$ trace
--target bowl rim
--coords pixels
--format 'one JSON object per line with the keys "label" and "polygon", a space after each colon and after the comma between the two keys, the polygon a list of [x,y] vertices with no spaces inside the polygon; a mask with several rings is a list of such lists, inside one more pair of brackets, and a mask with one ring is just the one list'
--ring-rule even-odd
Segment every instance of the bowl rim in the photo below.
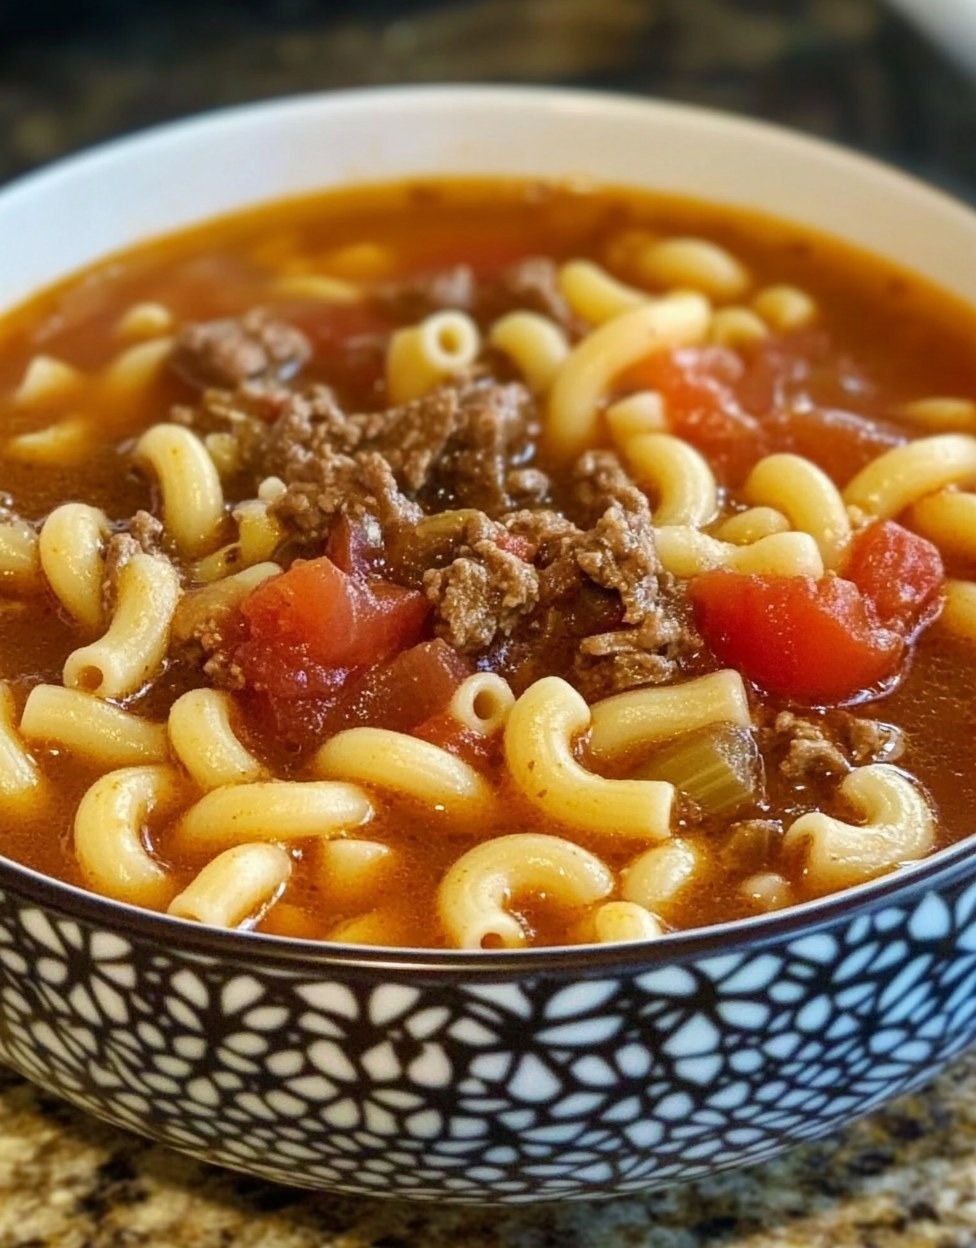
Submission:
{"label": "bowl rim", "polygon": [[[277,964],[294,972],[353,971],[379,977],[403,968],[442,980],[472,982],[508,979],[519,973],[564,977],[577,973],[651,972],[702,957],[734,955],[809,935],[891,904],[906,903],[976,872],[975,833],[882,877],[778,911],[667,934],[652,941],[619,944],[558,946],[492,951],[350,945],[197,924],[105,897],[46,875],[0,854],[0,889],[70,920],[79,920],[193,956],[225,956],[239,963]],[[358,88],[332,92],[315,92],[218,108],[153,126],[83,149],[0,186],[0,203],[7,206],[54,189],[77,170],[89,172],[161,144],[181,143],[209,130],[216,138],[224,127],[238,128],[253,118],[273,118],[281,124],[313,107],[328,111],[380,100],[392,111],[397,105],[455,101],[484,107],[540,105],[597,111],[609,119],[649,115],[693,118],[714,128],[828,157],[837,167],[868,172],[882,185],[905,192],[974,228],[976,213],[969,205],[923,179],[861,152],[775,123],[686,103],[603,91],[536,85],[426,84]]]}

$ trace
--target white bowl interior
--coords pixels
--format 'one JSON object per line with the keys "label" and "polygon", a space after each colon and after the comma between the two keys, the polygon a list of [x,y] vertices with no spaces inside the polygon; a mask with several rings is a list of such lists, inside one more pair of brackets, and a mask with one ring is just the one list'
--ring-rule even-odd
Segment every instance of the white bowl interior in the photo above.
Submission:
{"label": "white bowl interior", "polygon": [[762,124],[682,106],[547,89],[449,88],[396,89],[306,97],[217,113],[107,145],[25,179],[0,194],[0,305],[7,308],[66,274],[143,240],[247,205],[351,182],[376,182],[414,174],[504,174],[547,177],[575,176],[672,192],[755,209],[819,229],[901,263],[962,297],[976,303],[976,215],[955,201],[895,171],[827,144]]}

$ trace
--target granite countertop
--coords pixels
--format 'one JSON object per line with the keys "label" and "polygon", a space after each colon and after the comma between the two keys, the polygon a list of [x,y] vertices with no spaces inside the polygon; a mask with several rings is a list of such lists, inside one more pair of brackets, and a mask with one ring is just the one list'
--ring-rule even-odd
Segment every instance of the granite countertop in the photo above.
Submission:
{"label": "granite countertop", "polygon": [[[492,80],[571,83],[688,100],[769,118],[836,139],[897,162],[965,197],[976,199],[976,86],[872,0],[361,0],[36,0],[0,7],[0,181],[113,134],[213,106],[299,91],[382,82]],[[961,1059],[925,1089],[839,1134],[765,1165],[672,1190],[600,1204],[568,1204],[515,1211],[432,1208],[303,1193],[210,1168],[88,1118],[0,1068],[0,1248],[225,1248],[700,1248],[972,1248],[976,1243],[976,1055]]]}
{"label": "granite countertop", "polygon": [[805,1146],[772,1163],[661,1192],[598,1203],[568,1203],[515,1210],[436,1207],[306,1193],[218,1170],[98,1123],[8,1073],[0,1072],[0,1245],[4,1248],[278,1248],[707,1248],[971,1248],[976,1241],[976,1056],[960,1060],[921,1094],[901,1100],[824,1143]]}

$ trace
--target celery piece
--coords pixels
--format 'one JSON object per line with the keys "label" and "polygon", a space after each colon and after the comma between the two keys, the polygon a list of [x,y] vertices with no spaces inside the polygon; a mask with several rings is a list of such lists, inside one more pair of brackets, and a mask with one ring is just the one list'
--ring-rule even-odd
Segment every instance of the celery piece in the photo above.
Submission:
{"label": "celery piece", "polygon": [[759,798],[763,788],[762,760],[752,730],[738,724],[720,723],[685,735],[662,747],[635,773],[638,778],[670,781],[682,793],[695,801],[706,814],[726,815]]}

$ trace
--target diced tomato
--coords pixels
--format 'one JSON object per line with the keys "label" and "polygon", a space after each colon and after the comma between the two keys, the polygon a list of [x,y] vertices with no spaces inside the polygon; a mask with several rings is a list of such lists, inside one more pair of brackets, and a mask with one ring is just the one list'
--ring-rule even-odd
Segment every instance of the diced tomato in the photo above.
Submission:
{"label": "diced tomato", "polygon": [[840,578],[779,577],[741,574],[719,569],[696,577],[688,587],[697,623],[712,653],[761,687],[774,694],[818,705],[844,702],[884,680],[895,672],[904,650],[904,638],[877,623],[856,584]]}
{"label": "diced tomato", "polygon": [[287,572],[263,582],[244,601],[240,610],[246,633],[232,654],[243,675],[253,715],[284,742],[308,745],[321,736],[327,717],[349,683],[364,667],[382,662],[398,650],[418,642],[427,623],[428,605],[421,594],[379,580],[347,575],[326,557],[294,564]]}
{"label": "diced tomato", "polygon": [[324,719],[323,728],[327,733],[362,724],[408,732],[418,724],[443,710],[458,686],[473,670],[470,663],[443,640],[434,638],[405,650],[387,662],[362,672],[344,689],[341,697]]}
{"label": "diced tomato", "polygon": [[705,455],[720,474],[731,483],[739,482],[766,450],[766,437],[759,421],[741,405],[734,388],[742,374],[742,364],[736,353],[721,347],[703,347],[654,354],[628,373],[625,380],[628,387],[638,386],[659,391],[664,396],[670,431],[688,441]]}
{"label": "diced tomato", "polygon": [[464,728],[446,710],[426,720],[411,730],[412,735],[437,745],[476,767],[481,767],[497,756],[501,743],[498,737],[489,737]]}
{"label": "diced tomato", "polygon": [[283,747],[290,752],[307,750],[323,739],[326,717],[356,669],[316,669],[309,666],[300,653],[250,647],[246,653],[245,673],[249,683],[241,695],[243,707],[257,734],[265,740],[271,749]]}
{"label": "diced tomato", "polygon": [[334,522],[326,544],[325,553],[337,567],[346,573],[363,578],[373,575],[381,553],[380,548],[371,541],[370,536],[362,522],[353,521],[346,514],[340,514]]}
{"label": "diced tomato", "polygon": [[754,345],[745,359],[741,376],[734,385],[738,399],[750,411],[762,415],[788,409],[800,395],[812,397],[811,388],[816,387],[818,391],[816,402],[829,404],[840,402],[840,395],[831,390],[830,394],[822,393],[821,380],[836,379],[837,363],[829,335],[818,328],[771,334]]}
{"label": "diced tomato", "polygon": [[396,651],[420,641],[430,608],[422,594],[377,579],[367,580],[346,574],[327,557],[294,563],[287,572],[264,581],[244,600],[241,610],[250,627],[251,640],[261,644],[301,650],[311,663],[327,667],[349,667],[378,662]]}
{"label": "diced tomato", "polygon": [[883,422],[839,408],[811,406],[799,404],[784,414],[772,434],[775,449],[789,451],[810,459],[835,480],[843,482],[851,478],[877,456],[907,440],[903,434]]}
{"label": "diced tomato", "polygon": [[875,616],[881,624],[910,636],[924,621],[944,585],[945,571],[938,549],[930,542],[893,521],[874,522],[860,533],[854,543],[845,573],[846,578],[855,583],[871,605]]}

